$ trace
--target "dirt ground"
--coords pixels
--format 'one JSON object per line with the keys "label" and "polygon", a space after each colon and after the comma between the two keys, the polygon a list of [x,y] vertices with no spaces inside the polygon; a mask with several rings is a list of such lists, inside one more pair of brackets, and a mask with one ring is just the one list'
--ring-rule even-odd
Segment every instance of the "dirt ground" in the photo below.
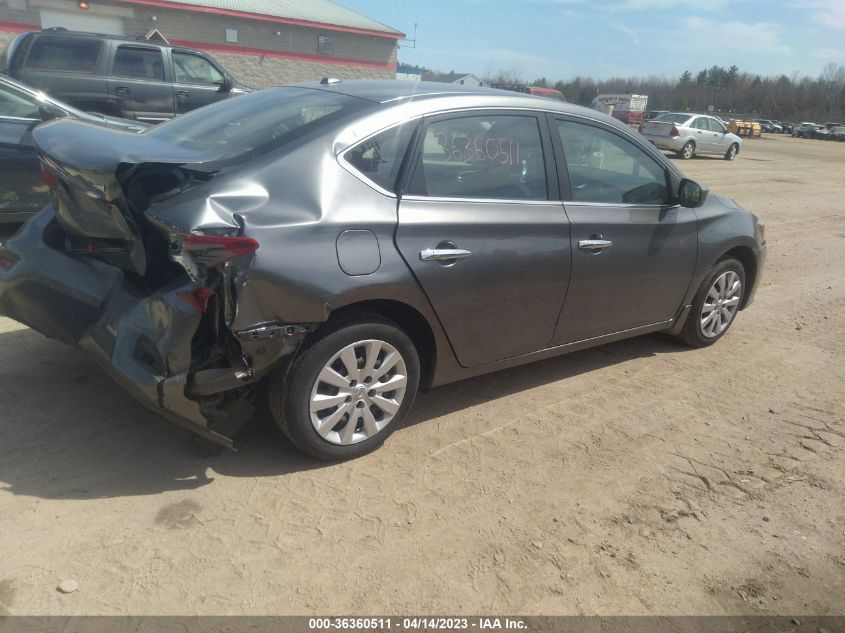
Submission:
{"label": "dirt ground", "polygon": [[[451,385],[420,396],[409,424],[370,457],[334,465],[315,464],[294,452],[263,415],[248,431],[238,453],[219,452],[148,412],[102,374],[84,354],[0,318],[0,614],[409,614],[845,614],[845,144],[771,137],[749,141],[735,163],[706,157],[682,163],[687,174],[757,213],[767,225],[769,259],[757,300],[718,345],[691,351],[662,335],[643,337]],[[55,587],[67,578],[78,582],[78,591],[62,595]]]}

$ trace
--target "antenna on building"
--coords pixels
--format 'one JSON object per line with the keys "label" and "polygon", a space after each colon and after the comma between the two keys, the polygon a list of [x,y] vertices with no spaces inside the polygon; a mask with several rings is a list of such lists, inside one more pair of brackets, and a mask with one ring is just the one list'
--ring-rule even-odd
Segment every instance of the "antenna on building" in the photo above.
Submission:
{"label": "antenna on building", "polygon": [[399,44],[397,48],[406,48],[415,49],[417,40],[417,27],[418,25],[415,21],[414,25],[413,38],[404,38],[401,42],[408,42],[413,44],[411,45],[404,44]]}

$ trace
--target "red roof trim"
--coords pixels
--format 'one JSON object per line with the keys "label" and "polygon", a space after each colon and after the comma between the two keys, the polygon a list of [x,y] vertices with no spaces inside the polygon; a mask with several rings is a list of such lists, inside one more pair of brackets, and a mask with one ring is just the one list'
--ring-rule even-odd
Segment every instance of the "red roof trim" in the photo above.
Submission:
{"label": "red roof trim", "polygon": [[21,32],[34,31],[40,31],[42,26],[34,24],[15,23],[7,22],[0,22],[0,30],[7,31]]}
{"label": "red roof trim", "polygon": [[395,72],[395,64],[346,58],[341,58],[282,51],[276,51],[267,49],[244,47],[232,45],[178,40],[170,40],[171,45],[188,47],[201,50],[236,54],[287,59],[302,61],[376,68]]}
{"label": "red roof trim", "polygon": [[184,4],[162,0],[117,0],[129,4],[138,4],[178,10],[183,10],[245,18],[315,28],[324,30],[344,32],[394,39],[404,39],[405,34],[387,32],[371,29],[344,26],[290,18],[285,18],[252,13],[233,10]]}

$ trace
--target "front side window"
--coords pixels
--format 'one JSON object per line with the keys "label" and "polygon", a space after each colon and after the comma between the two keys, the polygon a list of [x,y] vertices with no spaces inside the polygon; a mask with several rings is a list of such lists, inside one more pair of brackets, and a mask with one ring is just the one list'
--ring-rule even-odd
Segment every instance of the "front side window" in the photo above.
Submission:
{"label": "front side window", "polygon": [[726,129],[724,125],[715,119],[709,118],[707,119],[710,131],[721,133],[725,133]]}
{"label": "front side window", "polygon": [[0,117],[8,117],[32,119],[39,119],[39,105],[35,99],[3,86],[0,89]]}
{"label": "front side window", "polygon": [[438,197],[537,200],[547,200],[547,186],[542,144],[537,120],[534,116],[494,115],[490,116],[468,116],[429,122],[426,127],[419,157],[409,189],[410,194]]}
{"label": "front side window", "polygon": [[563,148],[571,186],[571,197],[572,201],[617,204],[667,204],[669,198],[668,193],[666,171],[644,151],[631,142],[602,128],[570,121],[558,120],[556,124]]}
{"label": "front side window", "polygon": [[99,40],[76,37],[41,36],[37,38],[29,52],[25,64],[27,68],[42,70],[54,70],[91,73],[95,70],[99,57],[102,44]]}
{"label": "front side window", "polygon": [[164,69],[162,55],[160,49],[139,48],[124,46],[120,46],[116,52],[112,75],[118,77],[145,79],[160,81],[164,81]]}
{"label": "front side window", "polygon": [[356,146],[345,154],[346,161],[369,180],[380,187],[391,192],[395,192],[395,186],[399,171],[414,129],[416,124],[409,124],[390,129],[380,133]]}
{"label": "front side window", "polygon": [[208,85],[215,85],[219,86],[224,84],[224,76],[214,65],[204,58],[198,55],[177,51],[173,51],[173,58],[176,82],[178,83]]}

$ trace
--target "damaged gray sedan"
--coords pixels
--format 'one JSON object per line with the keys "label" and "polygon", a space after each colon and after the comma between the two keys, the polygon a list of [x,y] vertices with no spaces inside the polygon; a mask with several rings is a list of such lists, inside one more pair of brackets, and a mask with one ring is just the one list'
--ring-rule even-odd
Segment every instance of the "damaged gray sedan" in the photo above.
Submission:
{"label": "damaged gray sedan", "polygon": [[267,392],[275,421],[300,449],[324,460],[356,457],[380,445],[406,415],[420,389],[648,332],[667,331],[698,347],[716,342],[753,298],[766,252],[762,227],[755,216],[689,180],[659,152],[618,122],[594,111],[519,94],[457,86],[325,80],[321,83],[265,90],[203,108],[138,135],[65,119],[38,126],[34,135],[52,202],[0,249],[0,312],[50,336],[82,348],[139,400],[166,417],[226,446],[253,414],[257,398]]}

